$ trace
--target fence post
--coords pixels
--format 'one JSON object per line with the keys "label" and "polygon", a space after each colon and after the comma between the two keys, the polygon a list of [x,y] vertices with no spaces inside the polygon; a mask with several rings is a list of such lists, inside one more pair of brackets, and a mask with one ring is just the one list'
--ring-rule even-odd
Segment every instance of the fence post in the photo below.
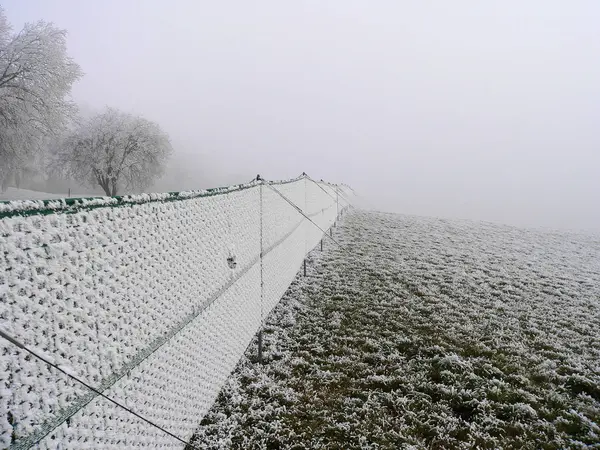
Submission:
{"label": "fence post", "polygon": [[258,174],[257,179],[260,183],[259,187],[260,207],[260,282],[260,326],[258,336],[258,360],[262,365],[263,359],[263,329],[264,321],[263,316],[264,312],[263,309],[264,297],[263,254],[263,246],[264,242],[263,233],[263,181]]}
{"label": "fence post", "polygon": [[[307,175],[304,171],[303,173],[304,179],[304,194],[305,192],[304,201],[304,211],[308,214],[309,214],[308,207],[308,200]],[[309,229],[306,225],[306,223],[303,223],[305,230],[304,236],[305,240],[305,260],[308,253],[308,239]]]}
{"label": "fence post", "polygon": [[336,185],[336,206],[337,216],[336,216],[339,220],[340,215],[339,204],[339,196],[338,185]]}
{"label": "fence post", "polygon": [[[308,253],[308,237],[309,229],[303,220],[303,225],[305,228],[304,239],[305,237],[305,249],[303,263],[303,267],[304,277],[306,277],[306,260]],[[307,177],[306,173],[303,171],[304,181],[304,194],[305,192],[304,201],[304,210],[306,214],[309,214],[307,202],[308,202]]]}

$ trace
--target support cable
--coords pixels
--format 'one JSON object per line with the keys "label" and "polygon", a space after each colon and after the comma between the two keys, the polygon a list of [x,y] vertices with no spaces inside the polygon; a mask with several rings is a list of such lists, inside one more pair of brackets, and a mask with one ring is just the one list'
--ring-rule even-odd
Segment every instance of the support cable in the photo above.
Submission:
{"label": "support cable", "polygon": [[[352,252],[346,248],[338,241],[329,234],[319,226],[302,211],[297,205],[278,190],[269,184],[265,184],[273,190],[295,209],[315,226],[320,230],[335,243],[337,244],[340,249],[348,255],[352,255]],[[396,296],[400,297],[400,294],[392,287],[388,285],[389,290]]]}
{"label": "support cable", "polygon": [[336,202],[337,217],[339,217],[339,196],[341,195],[344,200],[349,204],[347,205],[351,205],[352,202],[343,195],[340,191],[339,186],[336,185],[336,197],[334,197],[327,191],[321,186],[321,184],[316,181],[306,174],[304,174],[305,178],[309,180],[315,184],[333,200]]}
{"label": "support cable", "polygon": [[348,251],[343,248],[341,244],[331,236],[311,219],[306,213],[292,201],[284,195],[277,189],[270,184],[266,183],[265,185],[267,186],[275,192],[280,196],[295,209],[310,222],[316,227],[324,234],[326,235],[337,244],[345,251]]}
{"label": "support cable", "polygon": [[[334,201],[338,200],[322,187],[320,183],[311,178],[310,176],[306,175],[306,178],[311,181],[315,184],[324,192],[331,197]],[[349,205],[353,204],[352,203],[344,194],[339,188],[339,186],[336,186],[336,191],[340,197],[341,196],[348,204]],[[356,194],[356,193],[351,187],[350,189]]]}
{"label": "support cable", "polygon": [[164,428],[141,415],[105,394],[63,368],[44,357],[28,347],[1,329],[0,330],[0,336],[7,340],[19,348],[25,351],[57,370],[84,386],[91,391],[131,414],[175,439],[183,444],[191,446],[192,448],[200,450],[200,448],[172,433]]}
{"label": "support cable", "polygon": [[[320,183],[311,178],[310,176],[306,175],[306,178],[313,182],[314,183],[324,192],[328,195],[334,200],[336,200],[333,196],[322,187]],[[339,196],[340,195],[350,206],[352,203],[343,192],[339,189],[339,185],[336,190]],[[353,192],[355,196],[362,198],[364,200],[372,206],[371,202],[368,201],[364,196],[360,195],[351,187],[347,185],[342,185],[348,188]]]}
{"label": "support cable", "polygon": [[311,181],[315,184],[324,192],[335,201],[336,199],[327,191],[316,181],[310,177],[311,176],[306,175],[306,178]]}

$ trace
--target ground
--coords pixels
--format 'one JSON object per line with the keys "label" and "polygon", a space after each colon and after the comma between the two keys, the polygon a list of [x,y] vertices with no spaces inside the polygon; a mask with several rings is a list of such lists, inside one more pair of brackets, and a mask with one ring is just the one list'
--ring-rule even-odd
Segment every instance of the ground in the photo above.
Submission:
{"label": "ground", "polygon": [[367,449],[383,448],[600,448],[600,237],[580,234],[525,230],[500,225],[432,219],[377,213],[353,212],[333,232],[341,246],[328,241],[323,253],[315,249],[309,257],[307,278],[300,274],[267,321],[264,334],[266,356],[261,364],[256,359],[256,341],[251,344],[210,411],[201,422],[193,442],[201,448]]}
{"label": "ground", "polygon": [[8,187],[4,192],[0,192],[0,201],[23,200],[40,200],[59,199],[68,197],[68,194],[54,194],[24,189],[20,189],[12,187]]}

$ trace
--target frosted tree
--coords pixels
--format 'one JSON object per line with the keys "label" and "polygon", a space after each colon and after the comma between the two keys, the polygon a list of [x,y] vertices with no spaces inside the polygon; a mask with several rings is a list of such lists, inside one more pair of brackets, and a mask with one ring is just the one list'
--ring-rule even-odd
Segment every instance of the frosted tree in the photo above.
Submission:
{"label": "frosted tree", "polygon": [[69,177],[82,183],[101,187],[108,196],[115,196],[124,189],[131,190],[144,189],[163,173],[165,165],[172,151],[168,135],[155,123],[143,118],[109,108],[106,111],[82,122],[63,142],[56,154],[53,165]]}
{"label": "frosted tree", "polygon": [[76,107],[69,97],[72,85],[83,74],[78,66],[66,53],[66,31],[42,21],[32,24],[26,24],[19,33],[13,34],[3,10],[0,7],[0,181],[5,186],[7,177],[14,176],[28,166],[47,140],[54,138],[64,132],[76,112]]}

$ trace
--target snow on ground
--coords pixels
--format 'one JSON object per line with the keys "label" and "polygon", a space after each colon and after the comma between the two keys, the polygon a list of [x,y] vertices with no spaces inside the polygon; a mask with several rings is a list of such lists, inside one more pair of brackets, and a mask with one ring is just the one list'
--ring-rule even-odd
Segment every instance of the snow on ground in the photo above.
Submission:
{"label": "snow on ground", "polygon": [[504,226],[373,213],[355,212],[333,231],[345,251],[328,242],[325,254],[314,250],[309,259],[307,278],[298,277],[267,321],[265,332],[265,364],[256,363],[256,341],[252,343],[197,431],[194,442],[201,448],[346,448],[600,448],[600,238],[592,236],[525,230]]}
{"label": "snow on ground", "polygon": [[23,189],[19,189],[12,187],[8,187],[5,192],[0,192],[0,201],[23,200],[37,200],[58,199],[65,198],[69,196],[66,194],[54,194],[42,192]]}

